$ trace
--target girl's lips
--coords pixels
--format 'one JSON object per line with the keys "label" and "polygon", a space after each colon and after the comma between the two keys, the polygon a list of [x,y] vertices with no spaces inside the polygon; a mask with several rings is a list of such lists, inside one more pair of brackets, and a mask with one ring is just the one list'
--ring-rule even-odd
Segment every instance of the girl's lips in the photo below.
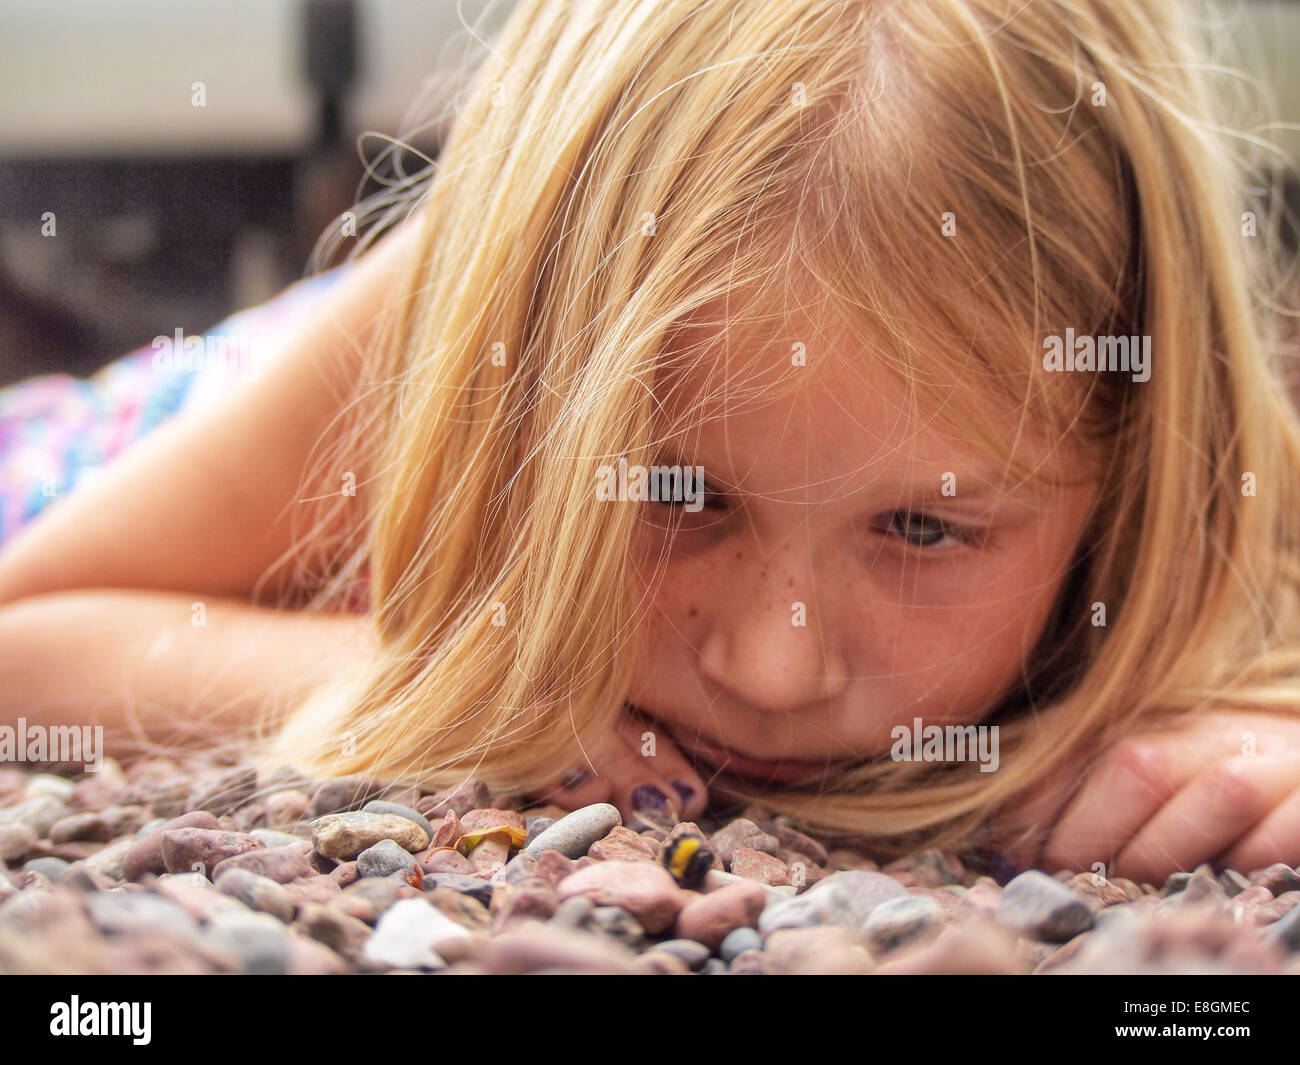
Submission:
{"label": "girl's lips", "polygon": [[719,748],[704,743],[696,742],[691,745],[691,751],[725,774],[746,777],[769,783],[794,783],[823,774],[831,763],[787,760],[773,761],[757,760],[743,756],[724,748]]}
{"label": "girl's lips", "polygon": [[634,711],[663,725],[675,741],[683,750],[704,760],[724,775],[765,783],[796,783],[821,776],[836,764],[828,760],[806,761],[784,759],[771,761],[755,759],[738,753],[722,746],[709,743],[697,738],[687,738],[642,708],[629,705]]}

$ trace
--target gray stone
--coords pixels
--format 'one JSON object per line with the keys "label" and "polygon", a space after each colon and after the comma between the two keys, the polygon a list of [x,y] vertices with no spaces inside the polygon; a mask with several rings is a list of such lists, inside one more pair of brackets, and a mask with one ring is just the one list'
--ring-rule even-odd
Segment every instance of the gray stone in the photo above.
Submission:
{"label": "gray stone", "polygon": [[556,823],[554,819],[543,816],[536,816],[526,819],[526,836],[524,845],[525,849],[543,832]]}
{"label": "gray stone", "polygon": [[218,891],[240,901],[253,910],[269,914],[286,923],[292,920],[297,907],[291,895],[281,884],[270,878],[241,868],[232,868],[220,873],[214,885]]}
{"label": "gray stone", "polygon": [[708,948],[702,944],[690,939],[671,939],[655,944],[654,949],[672,954],[679,958],[693,970],[699,971],[710,958],[711,954]]}
{"label": "gray stone", "polygon": [[1005,888],[997,906],[996,917],[999,922],[1017,932],[1049,942],[1062,942],[1093,927],[1094,912],[1087,899],[1067,886],[1037,870],[1029,870],[1018,875]]}
{"label": "gray stone", "polygon": [[417,863],[412,854],[392,840],[384,839],[362,852],[357,859],[357,867],[361,877],[385,877],[398,873],[409,873]]}
{"label": "gray stone", "polygon": [[603,838],[616,826],[621,825],[621,815],[616,807],[607,803],[599,803],[584,807],[565,816],[540,833],[526,848],[525,853],[533,854],[545,850],[556,850],[568,857],[575,860],[586,855],[592,844]]}
{"label": "gray stone", "polygon": [[1282,918],[1268,926],[1264,934],[1268,938],[1280,943],[1285,949],[1291,952],[1300,951],[1300,905],[1292,907]]}
{"label": "gray stone", "polygon": [[905,944],[921,940],[933,933],[937,934],[944,922],[944,911],[938,902],[926,895],[910,894],[906,896],[885,901],[876,907],[863,924],[862,929],[874,953],[885,953]]}
{"label": "gray stone", "polygon": [[283,975],[288,967],[290,948],[289,934],[283,923],[270,915],[230,910],[213,913],[204,931],[204,936],[208,943],[233,957],[244,974]]}
{"label": "gray stone", "polygon": [[729,968],[728,963],[717,957],[710,957],[698,971],[702,975],[725,975],[729,974]]}
{"label": "gray stone", "polygon": [[626,910],[618,906],[595,906],[589,917],[589,924],[605,935],[629,948],[636,948],[645,940],[645,932],[639,922]]}
{"label": "gray stone", "polygon": [[475,877],[454,873],[424,874],[422,887],[424,891],[430,892],[439,887],[449,888],[461,894],[467,895],[486,905],[490,904],[494,888],[488,881]]}
{"label": "gray stone", "polygon": [[130,936],[137,933],[162,931],[188,939],[198,935],[198,923],[181,906],[153,892],[143,891],[128,893],[120,891],[95,893],[86,896],[86,905],[92,921],[103,934],[113,936]]}
{"label": "gray stone", "polygon": [[48,877],[52,880],[58,880],[69,867],[71,863],[64,859],[53,857],[39,857],[25,862],[23,866],[23,873],[35,872]]}
{"label": "gray stone", "polygon": [[893,878],[883,873],[863,870],[840,870],[822,879],[803,894],[770,902],[759,919],[759,930],[766,936],[778,930],[789,928],[806,928],[821,925],[839,925],[860,929],[875,907],[888,900],[908,895],[907,890]]}
{"label": "gray stone", "polygon": [[261,840],[267,848],[272,849],[296,844],[302,842],[302,837],[276,830],[261,828],[250,829],[249,835]]}
{"label": "gray stone", "polygon": [[745,950],[763,950],[763,939],[758,931],[749,927],[741,927],[732,931],[724,938],[718,951],[718,955],[724,962],[729,963]]}

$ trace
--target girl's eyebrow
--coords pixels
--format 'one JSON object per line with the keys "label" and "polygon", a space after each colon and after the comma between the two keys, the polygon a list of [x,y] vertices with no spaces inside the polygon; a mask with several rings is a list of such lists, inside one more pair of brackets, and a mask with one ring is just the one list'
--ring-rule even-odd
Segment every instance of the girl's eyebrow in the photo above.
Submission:
{"label": "girl's eyebrow", "polygon": [[[918,477],[897,482],[891,495],[896,495],[900,504],[931,505],[958,504],[962,502],[996,502],[1025,510],[1038,509],[1033,503],[1039,492],[1029,480],[1001,478],[992,470],[958,468],[937,472],[922,479]],[[687,462],[679,449],[666,450],[666,457],[657,460],[657,464],[671,466],[701,466],[706,486],[710,492],[742,492],[735,479],[707,462]],[[878,482],[873,481],[870,485],[848,494],[857,495],[877,491]]]}

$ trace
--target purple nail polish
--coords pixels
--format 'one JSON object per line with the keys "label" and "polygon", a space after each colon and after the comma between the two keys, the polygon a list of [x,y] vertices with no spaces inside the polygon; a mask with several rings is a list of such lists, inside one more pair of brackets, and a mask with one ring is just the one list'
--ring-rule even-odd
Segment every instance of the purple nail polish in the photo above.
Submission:
{"label": "purple nail polish", "polygon": [[653,784],[641,784],[634,788],[631,794],[632,805],[635,810],[667,810],[669,806],[669,800],[663,791]]}
{"label": "purple nail polish", "polygon": [[672,779],[670,782],[672,786],[678,793],[681,797],[683,802],[689,802],[696,790],[689,784],[679,779]]}
{"label": "purple nail polish", "polygon": [[561,779],[561,787],[567,790],[576,788],[593,778],[589,770],[575,768],[565,772]]}

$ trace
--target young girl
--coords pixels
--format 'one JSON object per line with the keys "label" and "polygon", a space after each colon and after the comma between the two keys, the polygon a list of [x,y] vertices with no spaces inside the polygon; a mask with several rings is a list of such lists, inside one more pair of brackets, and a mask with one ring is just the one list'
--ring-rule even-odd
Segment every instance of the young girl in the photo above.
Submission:
{"label": "young girl", "polygon": [[[700,816],[709,802],[758,800],[814,829],[866,838],[882,853],[927,845],[1003,847],[1014,860],[1153,880],[1205,860],[1245,869],[1300,860],[1299,426],[1281,387],[1263,218],[1245,198],[1241,146],[1214,124],[1195,31],[1175,4],[1094,0],[520,0],[468,89],[430,181],[413,191],[411,219],[355,262],[322,313],[264,376],[202,412],[173,420],[23,530],[0,557],[3,714],[96,715],[119,734],[212,743],[254,735],[256,758],[321,775],[365,772],[443,787],[475,775],[521,797]],[[338,612],[339,597],[368,568],[370,612]],[[647,480],[654,467],[702,469],[704,486],[677,473]]]}

